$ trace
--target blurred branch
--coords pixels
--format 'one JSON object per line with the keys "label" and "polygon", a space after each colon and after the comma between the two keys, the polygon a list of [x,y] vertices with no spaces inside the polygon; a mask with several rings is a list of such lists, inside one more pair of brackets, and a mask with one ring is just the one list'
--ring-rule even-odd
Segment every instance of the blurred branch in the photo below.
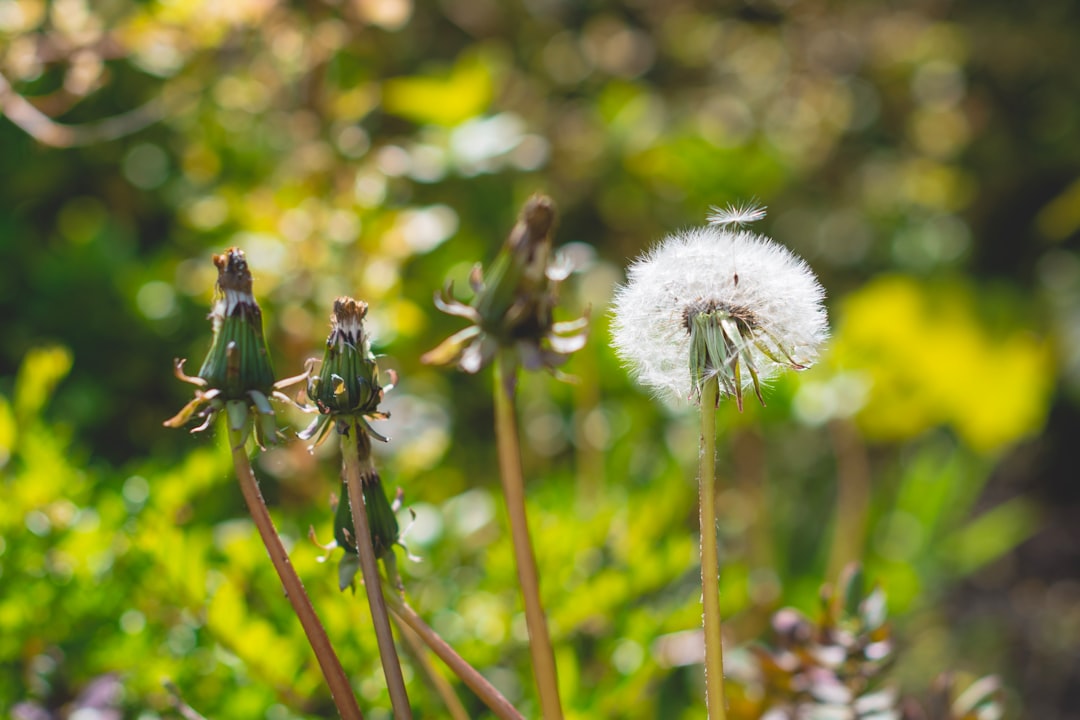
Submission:
{"label": "blurred branch", "polygon": [[133,110],[96,122],[77,125],[66,125],[55,121],[14,90],[5,76],[0,72],[0,113],[6,115],[11,122],[42,144],[58,148],[67,148],[90,145],[120,138],[145,128],[164,117],[164,104],[159,97]]}
{"label": "blurred branch", "polygon": [[767,517],[769,506],[767,487],[768,479],[763,438],[754,427],[736,429],[731,436],[731,449],[735,480],[738,488],[748,500],[754,512],[747,533],[748,550],[747,555],[752,569],[773,569],[777,566],[771,528],[763,519]]}
{"label": "blurred branch", "polygon": [[828,572],[830,577],[839,575],[844,567],[851,563],[860,561],[863,555],[870,498],[870,463],[865,446],[857,429],[850,420],[837,419],[829,423],[828,429],[837,464],[837,495],[834,522],[834,535],[830,554]]}
{"label": "blurred branch", "polygon": [[174,707],[181,716],[186,720],[208,720],[204,716],[195,710],[185,702],[177,685],[170,680],[165,680],[163,684],[165,688],[169,693]]}

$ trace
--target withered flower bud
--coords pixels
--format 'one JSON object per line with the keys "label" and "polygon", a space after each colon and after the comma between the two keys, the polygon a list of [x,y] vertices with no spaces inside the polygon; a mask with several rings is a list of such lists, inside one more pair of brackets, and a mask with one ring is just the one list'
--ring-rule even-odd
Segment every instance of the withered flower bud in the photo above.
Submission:
{"label": "withered flower bud", "polygon": [[555,223],[555,209],[551,198],[535,194],[526,203],[513,229],[487,272],[478,264],[470,275],[470,284],[475,294],[470,305],[454,300],[450,284],[435,299],[435,305],[445,313],[464,318],[472,323],[421,357],[422,362],[435,365],[456,365],[465,372],[475,373],[490,364],[501,347],[513,349],[516,361],[529,370],[544,368],[553,370],[565,362],[569,355],[583,347],[586,340],[588,323],[586,316],[571,322],[554,322],[554,309],[558,301],[557,287],[570,274],[571,266],[560,258],[553,259],[551,234]]}

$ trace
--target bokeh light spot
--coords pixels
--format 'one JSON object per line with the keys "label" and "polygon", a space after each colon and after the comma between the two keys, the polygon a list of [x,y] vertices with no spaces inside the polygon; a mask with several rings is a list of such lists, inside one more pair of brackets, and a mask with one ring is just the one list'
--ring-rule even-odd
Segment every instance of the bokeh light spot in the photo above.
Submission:
{"label": "bokeh light spot", "polygon": [[176,292],[170,284],[160,281],[151,281],[144,284],[138,291],[136,295],[136,304],[141,313],[147,318],[153,320],[159,320],[169,317],[177,311]]}
{"label": "bokeh light spot", "polygon": [[122,167],[123,174],[132,184],[141,189],[148,190],[156,188],[163,184],[168,177],[169,165],[168,159],[164,151],[156,145],[145,143],[137,145],[127,152],[123,160]]}

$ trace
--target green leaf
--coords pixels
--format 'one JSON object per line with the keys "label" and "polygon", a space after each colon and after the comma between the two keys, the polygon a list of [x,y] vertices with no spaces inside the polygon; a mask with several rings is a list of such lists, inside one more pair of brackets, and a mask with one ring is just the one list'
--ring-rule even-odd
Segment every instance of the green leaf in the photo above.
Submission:
{"label": "green leaf", "polygon": [[958,572],[964,574],[970,573],[1004,555],[1035,534],[1039,526],[1038,510],[1033,502],[1023,497],[1017,497],[998,506],[977,518],[945,539],[940,548],[943,558]]}
{"label": "green leaf", "polygon": [[39,414],[60,381],[66,377],[72,367],[73,359],[71,352],[63,346],[45,346],[31,349],[26,353],[16,379],[14,397],[15,414],[19,424],[25,423]]}

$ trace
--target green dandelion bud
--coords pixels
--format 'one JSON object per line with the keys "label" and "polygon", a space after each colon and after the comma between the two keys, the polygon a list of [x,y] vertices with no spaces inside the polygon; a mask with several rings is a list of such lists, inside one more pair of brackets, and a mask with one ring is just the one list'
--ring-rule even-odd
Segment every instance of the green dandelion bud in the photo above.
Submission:
{"label": "green dandelion bud", "polygon": [[551,234],[555,223],[555,209],[550,197],[535,195],[527,201],[515,226],[486,274],[478,264],[469,278],[475,296],[469,306],[453,299],[451,284],[435,297],[435,305],[445,313],[464,318],[472,323],[420,358],[422,362],[434,365],[456,365],[467,373],[476,373],[488,365],[500,348],[513,348],[515,360],[528,369],[546,368],[552,370],[564,363],[569,356],[585,345],[588,324],[586,316],[571,322],[555,322],[553,317],[558,298],[558,286],[571,272],[571,266],[561,258],[553,257]]}
{"label": "green dandelion bud", "polygon": [[213,261],[219,272],[217,283],[218,298],[211,313],[214,337],[211,348],[198,374],[210,387],[221,388],[223,400],[243,400],[252,390],[267,395],[272,393],[274,375],[263,335],[262,313],[252,294],[252,277],[243,252],[235,247],[220,255],[215,255]]}
{"label": "green dandelion bud", "polygon": [[252,277],[243,252],[237,248],[232,248],[212,259],[218,270],[215,302],[210,315],[213,326],[213,342],[197,377],[186,376],[183,371],[185,360],[179,358],[175,363],[175,374],[179,379],[197,386],[195,397],[175,416],[163,424],[168,427],[183,427],[194,417],[204,421],[191,432],[205,430],[221,410],[225,410],[231,430],[244,430],[243,441],[247,440],[249,417],[254,416],[255,438],[260,447],[276,439],[277,433],[274,413],[269,397],[291,402],[279,389],[305,377],[292,378],[276,383],[263,335],[261,311],[252,294]]}
{"label": "green dandelion bud", "polygon": [[[362,483],[363,496],[368,515],[372,542],[376,557],[380,559],[386,558],[394,545],[399,544],[400,530],[395,512],[387,497],[378,473],[372,470]],[[335,511],[334,536],[337,544],[350,554],[358,554],[354,536],[354,527],[351,507],[348,501],[346,483],[341,483],[341,498]]]}
{"label": "green dandelion bud", "polygon": [[[303,439],[315,439],[314,446],[324,441],[333,426],[344,443],[354,443],[362,496],[366,512],[375,559],[383,559],[390,574],[395,576],[393,546],[399,543],[400,532],[394,509],[388,501],[372,459],[371,448],[372,438],[385,442],[386,438],[372,429],[369,421],[388,417],[377,409],[385,393],[393,385],[381,386],[380,372],[363,324],[368,310],[367,303],[341,296],[335,301],[325,353],[318,372],[308,376],[307,393],[320,415],[299,435]],[[334,521],[335,543],[346,551],[339,567],[339,581],[342,589],[349,587],[360,568],[354,522],[347,484],[343,479]]]}
{"label": "green dandelion bud", "polygon": [[[379,474],[369,465],[362,476],[362,495],[367,513],[371,540],[375,557],[384,561],[388,575],[395,584],[400,583],[396,569],[396,559],[392,549],[395,545],[402,545],[400,529],[395,511],[400,505],[400,495],[392,504],[387,498]],[[355,575],[361,570],[354,533],[354,520],[348,496],[347,483],[342,480],[340,495],[334,516],[334,536],[337,546],[344,549],[345,553],[339,565],[339,583],[341,591],[352,585]],[[358,433],[358,443],[369,442],[365,433]]]}
{"label": "green dandelion bud", "polygon": [[[363,498],[367,511],[372,543],[377,558],[384,558],[394,545],[399,543],[399,528],[396,516],[384,492],[379,474],[370,461],[371,453],[371,439],[364,431],[356,433],[357,452],[361,465],[361,483]],[[341,486],[341,495],[335,515],[334,528],[334,536],[338,544],[351,554],[357,554],[352,513],[348,498],[346,483],[343,479]]]}
{"label": "green dandelion bud", "polygon": [[371,428],[368,419],[384,419],[387,415],[377,410],[385,392],[393,385],[380,386],[379,369],[363,324],[368,308],[366,303],[347,297],[340,297],[335,301],[331,321],[331,329],[319,372],[310,374],[308,378],[307,393],[318,409],[320,415],[299,436],[305,440],[315,438],[315,445],[321,444],[327,437],[333,420],[356,420],[368,432],[379,440],[386,439]]}

